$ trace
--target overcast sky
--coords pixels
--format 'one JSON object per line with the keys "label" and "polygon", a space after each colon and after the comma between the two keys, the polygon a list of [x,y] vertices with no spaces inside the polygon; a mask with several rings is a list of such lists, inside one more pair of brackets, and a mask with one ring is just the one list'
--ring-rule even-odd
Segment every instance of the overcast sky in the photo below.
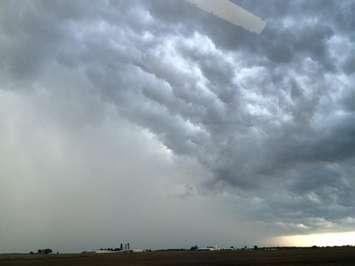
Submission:
{"label": "overcast sky", "polygon": [[68,251],[105,247],[116,247],[124,240],[131,241],[133,247],[154,248],[215,244],[239,246],[264,243],[271,238],[284,235],[355,230],[355,1],[291,0],[256,0],[235,2],[266,21],[266,27],[262,34],[252,33],[212,16],[182,0],[48,1],[2,0],[0,7],[0,252],[23,251],[47,247]]}

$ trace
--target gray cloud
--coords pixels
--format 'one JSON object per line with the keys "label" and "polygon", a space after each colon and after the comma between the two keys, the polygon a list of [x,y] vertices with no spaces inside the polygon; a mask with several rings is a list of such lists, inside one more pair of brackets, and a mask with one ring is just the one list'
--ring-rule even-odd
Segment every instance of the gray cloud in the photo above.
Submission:
{"label": "gray cloud", "polygon": [[[0,112],[4,118],[13,117],[14,123],[7,119],[0,126],[4,133],[1,144],[14,155],[1,154],[8,164],[19,164],[28,174],[18,172],[17,176],[30,176],[28,183],[35,182],[37,174],[46,185],[39,189],[43,198],[55,188],[66,191],[67,187],[59,183],[62,175],[70,177],[63,179],[74,184],[72,193],[78,193],[73,209],[83,208],[86,216],[91,207],[80,201],[80,185],[96,178],[108,178],[108,183],[136,194],[135,186],[140,187],[138,194],[147,193],[151,188],[143,188],[148,183],[157,185],[153,204],[160,204],[157,212],[164,216],[170,207],[159,202],[165,199],[164,189],[170,186],[173,200],[169,201],[180,212],[184,212],[181,206],[176,206],[176,189],[186,205],[191,205],[182,216],[191,214],[202,205],[192,203],[197,199],[206,202],[222,197],[216,206],[226,208],[225,213],[213,213],[232,229],[235,215],[260,223],[258,229],[268,226],[273,234],[325,230],[351,229],[355,203],[353,198],[354,172],[354,94],[352,17],[353,1],[267,1],[235,1],[239,4],[267,21],[267,27],[261,35],[250,33],[192,7],[184,1],[99,1],[89,7],[85,2],[47,1],[2,2],[0,10],[0,94],[3,103]],[[12,167],[0,171],[3,186],[14,190],[17,183],[11,177]],[[103,200],[108,206],[97,215],[106,218],[114,207],[112,202]],[[41,172],[36,167],[45,157],[48,170]],[[66,160],[58,155],[61,149],[75,157]],[[164,150],[159,156],[151,158],[151,150]],[[142,199],[127,195],[137,207]],[[142,208],[141,219],[148,219],[149,214]],[[83,192],[82,199],[90,200],[90,193]],[[136,166],[134,157],[136,153],[142,154]],[[180,220],[179,215],[171,215],[169,221]],[[0,207],[7,210],[11,217],[10,204]],[[155,169],[152,164],[163,165],[164,169]],[[168,242],[163,237],[155,245]],[[16,111],[16,107],[25,105],[23,111]],[[67,211],[61,210],[63,217],[69,217]],[[236,224],[246,226],[241,220],[236,219]],[[36,152],[36,146],[42,146],[44,150]],[[255,240],[255,234],[250,233],[249,240]],[[167,163],[164,153],[171,154]],[[132,179],[123,176],[131,172]],[[89,191],[95,188],[91,185],[86,185]],[[112,201],[117,200],[112,190]],[[5,194],[6,203],[11,195]],[[126,167],[116,166],[117,161]],[[119,219],[113,216],[110,223]],[[134,172],[139,167],[146,170]],[[125,210],[124,204],[117,209]],[[176,243],[185,243],[180,238]]]}

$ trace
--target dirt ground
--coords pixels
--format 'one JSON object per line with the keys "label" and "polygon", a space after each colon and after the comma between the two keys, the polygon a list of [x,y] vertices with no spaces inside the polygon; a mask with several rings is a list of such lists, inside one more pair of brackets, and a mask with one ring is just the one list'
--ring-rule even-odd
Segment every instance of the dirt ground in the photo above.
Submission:
{"label": "dirt ground", "polygon": [[29,256],[0,256],[0,265],[3,266],[96,266],[153,266],[157,265],[172,266],[189,266],[196,265],[201,266],[224,265],[276,265],[280,266],[284,265],[331,266],[337,265],[346,266],[355,266],[355,248],[318,248],[310,249],[289,249],[273,251],[265,251],[261,250],[255,251],[198,252],[158,252],[109,255],[73,255]]}

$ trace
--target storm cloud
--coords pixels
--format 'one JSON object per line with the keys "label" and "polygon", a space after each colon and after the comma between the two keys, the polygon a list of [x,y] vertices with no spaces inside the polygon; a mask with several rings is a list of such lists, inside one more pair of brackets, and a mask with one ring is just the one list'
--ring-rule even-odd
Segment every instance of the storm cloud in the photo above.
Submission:
{"label": "storm cloud", "polygon": [[[354,55],[355,1],[282,1],[233,1],[266,21],[266,28],[260,35],[251,33],[208,14],[184,1],[171,0],[96,1],[89,4],[85,1],[1,1],[0,9],[0,210],[7,215],[0,222],[0,231],[6,241],[0,239],[0,249],[28,249],[32,241],[37,245],[55,245],[59,248],[76,249],[115,243],[120,236],[145,246],[188,245],[194,241],[226,243],[260,241],[265,238],[283,234],[349,230],[355,227],[355,123],[355,74]],[[68,242],[73,232],[78,232],[77,240],[68,246]],[[19,244],[22,237],[27,239],[25,245]]]}

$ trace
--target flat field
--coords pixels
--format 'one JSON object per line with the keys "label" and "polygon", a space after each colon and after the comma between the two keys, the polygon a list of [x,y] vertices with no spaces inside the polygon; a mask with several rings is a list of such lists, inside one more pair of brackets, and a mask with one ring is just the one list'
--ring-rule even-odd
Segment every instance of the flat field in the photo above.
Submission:
{"label": "flat field", "polygon": [[304,265],[311,266],[333,266],[337,265],[346,266],[355,266],[355,248],[313,248],[303,249],[284,249],[272,251],[265,251],[261,250],[253,251],[248,251],[190,252],[186,251],[178,252],[160,252],[138,253],[125,254],[77,255],[67,255],[33,256],[28,255],[16,256],[0,256],[0,265],[3,266],[96,266],[161,266],[193,266],[232,265],[276,265],[280,266],[284,265],[299,266]]}

